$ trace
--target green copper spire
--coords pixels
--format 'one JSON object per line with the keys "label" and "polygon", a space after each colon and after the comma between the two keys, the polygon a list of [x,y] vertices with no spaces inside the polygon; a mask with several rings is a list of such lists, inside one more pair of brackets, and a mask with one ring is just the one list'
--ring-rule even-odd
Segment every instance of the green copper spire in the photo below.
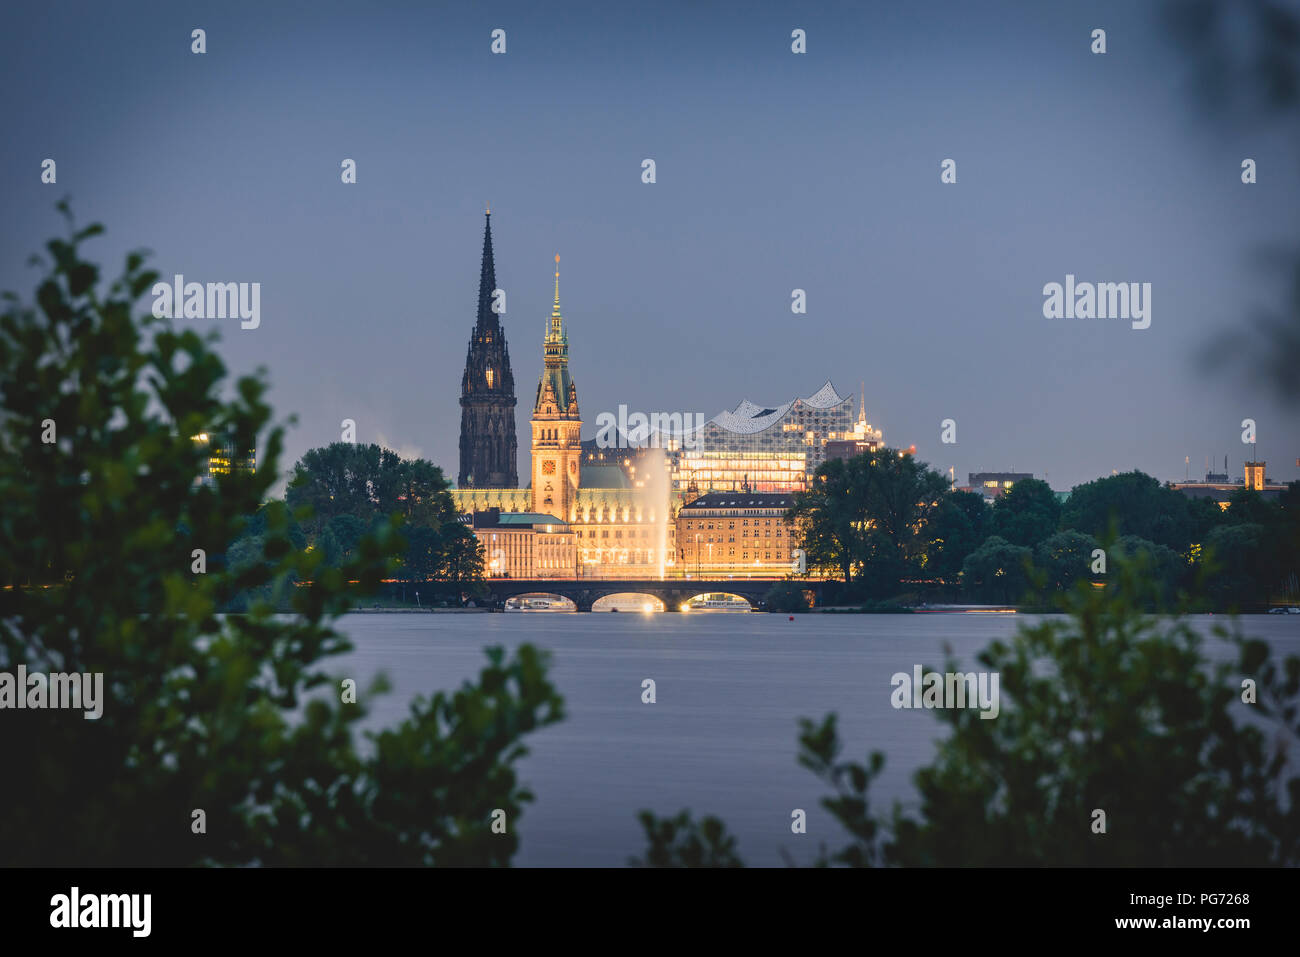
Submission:
{"label": "green copper spire", "polygon": [[539,383],[535,412],[540,412],[547,403],[548,385],[550,396],[558,413],[562,415],[571,413],[576,415],[577,409],[576,389],[569,373],[567,335],[564,329],[559,297],[559,278],[558,265],[561,257],[557,254],[555,258],[556,263],[555,282],[555,295],[552,312],[544,340],[544,367]]}
{"label": "green copper spire", "polygon": [[[561,257],[557,253],[555,259],[556,263],[555,280],[555,296],[548,331],[544,341],[547,345],[555,344],[564,346],[562,354],[567,357],[567,335],[564,333],[559,294],[559,276],[558,265]],[[546,353],[549,357],[551,353],[548,348]]]}

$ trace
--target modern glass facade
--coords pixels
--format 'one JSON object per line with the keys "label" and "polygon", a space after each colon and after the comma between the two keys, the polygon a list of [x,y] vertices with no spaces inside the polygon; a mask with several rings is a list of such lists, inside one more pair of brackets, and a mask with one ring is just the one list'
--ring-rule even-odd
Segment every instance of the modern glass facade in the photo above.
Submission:
{"label": "modern glass facade", "polygon": [[689,449],[678,453],[672,478],[674,491],[723,491],[792,492],[804,490],[807,486],[807,451],[792,452],[697,450]]}
{"label": "modern glass facade", "polygon": [[815,394],[774,407],[761,406],[745,399],[734,411],[720,413],[695,432],[682,436],[679,442],[661,443],[670,448],[673,490],[721,491],[792,492],[804,489],[813,473],[826,459],[828,442],[853,440],[883,443],[882,433],[866,422],[864,405],[855,423],[853,397],[841,397],[829,381]]}

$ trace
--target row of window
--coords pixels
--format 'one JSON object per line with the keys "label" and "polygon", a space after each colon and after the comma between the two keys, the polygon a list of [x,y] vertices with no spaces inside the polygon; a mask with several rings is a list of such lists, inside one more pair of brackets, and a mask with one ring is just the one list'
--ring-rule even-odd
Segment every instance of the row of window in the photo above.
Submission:
{"label": "row of window", "polygon": [[[644,528],[639,530],[639,536],[637,530],[629,530],[626,537],[647,539],[651,537],[649,528]],[[599,537],[604,539],[610,538],[609,529],[601,529]],[[624,537],[623,529],[615,529],[613,538],[620,539]],[[585,537],[590,538],[597,538],[596,530],[590,530],[590,531]],[[576,536],[581,539],[585,536],[583,530],[579,529]]]}
{"label": "row of window", "polygon": [[[698,528],[703,530],[706,526],[705,521],[699,521],[695,523],[688,521],[684,524],[687,529]],[[773,519],[767,519],[761,523],[769,527],[773,524]],[[727,525],[728,529],[734,529],[736,525],[735,521],[729,521]],[[707,523],[707,530],[714,530],[714,522],[710,521]],[[749,527],[750,521],[746,519],[741,522],[742,527]],[[756,527],[760,525],[760,520],[755,519],[753,525]],[[718,529],[722,529],[722,522],[718,520],[717,525]],[[778,526],[782,522],[778,519]]]}
{"label": "row of window", "polygon": [[[751,561],[760,561],[759,552],[755,551],[751,553],[742,549],[741,560],[745,562]],[[715,565],[722,557],[720,552],[714,559],[709,559],[706,555],[702,563],[707,566],[712,561]],[[773,561],[773,552],[763,552],[762,560]],[[781,552],[777,552],[775,561],[783,564],[786,560]],[[736,555],[736,549],[729,549],[726,557],[734,559]],[[695,562],[695,556],[690,556],[686,564],[692,566]]]}
{"label": "row of window", "polygon": [[602,564],[655,564],[655,550],[651,549],[646,551],[635,550],[630,552],[626,550],[620,551],[581,550],[580,557],[581,562],[598,562]]}
{"label": "row of window", "polygon": [[[709,535],[706,539],[700,539],[701,544],[713,543],[715,539],[713,535]],[[783,537],[783,531],[779,529],[775,532],[775,537],[779,538]],[[763,537],[773,537],[771,530],[765,530]],[[735,542],[735,536],[732,535],[727,538],[727,542]],[[749,533],[742,531],[742,538],[749,537]],[[722,537],[719,535],[716,540],[718,543],[722,543]],[[753,537],[760,537],[757,530],[755,530]],[[689,540],[685,544],[691,544]]]}

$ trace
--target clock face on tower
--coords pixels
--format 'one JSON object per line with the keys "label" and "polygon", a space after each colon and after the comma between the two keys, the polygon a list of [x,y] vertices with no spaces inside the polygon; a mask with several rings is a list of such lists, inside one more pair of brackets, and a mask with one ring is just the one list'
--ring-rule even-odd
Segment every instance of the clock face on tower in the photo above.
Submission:
{"label": "clock face on tower", "polygon": [[547,460],[542,463],[542,471],[544,475],[553,475],[555,472],[555,462]]}

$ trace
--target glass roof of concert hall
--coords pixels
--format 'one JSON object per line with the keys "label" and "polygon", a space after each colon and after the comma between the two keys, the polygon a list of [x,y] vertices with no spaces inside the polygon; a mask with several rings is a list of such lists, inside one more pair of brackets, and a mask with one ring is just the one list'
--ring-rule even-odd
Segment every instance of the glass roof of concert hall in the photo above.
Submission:
{"label": "glass roof of concert hall", "polygon": [[[751,434],[763,431],[782,419],[798,400],[797,398],[777,407],[757,405],[747,399],[742,401],[734,411],[719,413],[712,421],[719,426],[732,432],[744,434]],[[803,404],[815,409],[831,409],[849,400],[840,396],[829,380],[816,393],[802,400]]]}

